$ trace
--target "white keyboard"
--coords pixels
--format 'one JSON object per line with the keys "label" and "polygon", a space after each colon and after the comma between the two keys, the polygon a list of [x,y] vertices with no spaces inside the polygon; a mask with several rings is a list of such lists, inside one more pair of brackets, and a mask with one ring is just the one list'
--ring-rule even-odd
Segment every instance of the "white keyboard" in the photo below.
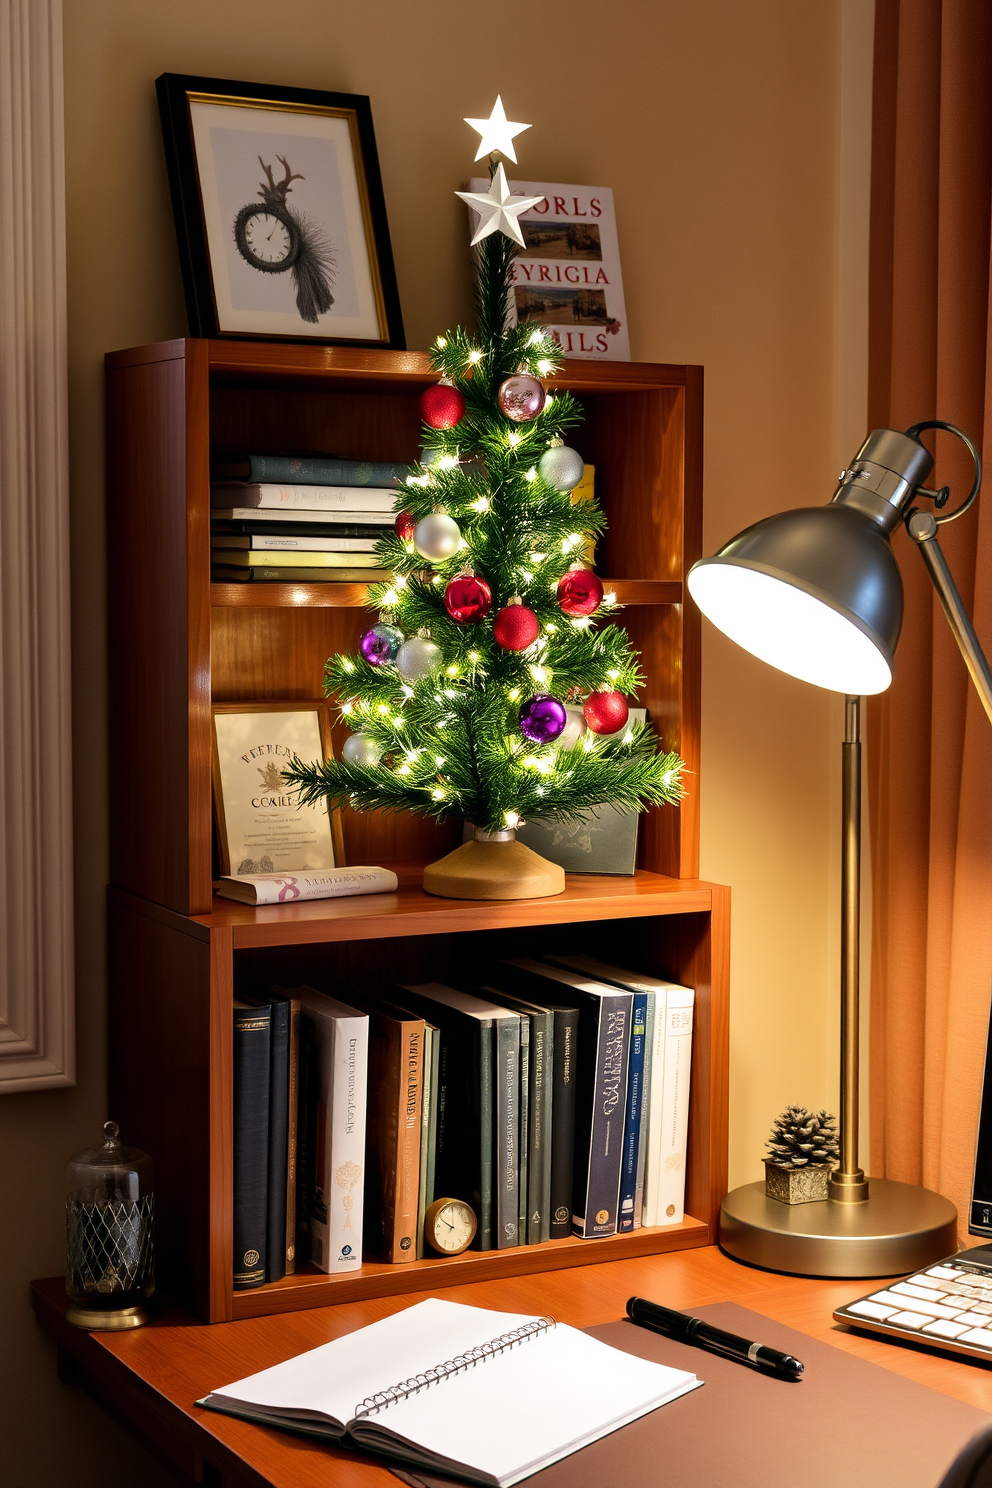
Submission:
{"label": "white keyboard", "polygon": [[833,1317],[838,1321],[885,1336],[926,1344],[985,1361],[992,1361],[992,1246],[980,1246],[961,1252],[902,1280],[884,1285],[853,1302],[835,1310]]}

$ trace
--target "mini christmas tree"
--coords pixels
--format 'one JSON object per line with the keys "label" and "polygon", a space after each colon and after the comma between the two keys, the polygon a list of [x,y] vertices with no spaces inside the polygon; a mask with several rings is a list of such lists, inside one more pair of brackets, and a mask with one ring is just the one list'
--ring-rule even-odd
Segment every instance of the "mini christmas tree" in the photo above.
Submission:
{"label": "mini christmas tree", "polygon": [[839,1147],[836,1119],[823,1109],[817,1115],[802,1106],[788,1106],[776,1120],[768,1141],[768,1161],[784,1168],[797,1169],[814,1165],[831,1165],[839,1160]]}
{"label": "mini christmas tree", "polygon": [[481,834],[507,835],[529,818],[565,821],[605,803],[634,809],[681,799],[681,759],[659,749],[649,727],[629,723],[627,699],[643,684],[637,657],[623,629],[609,621],[618,604],[581,557],[606,525],[595,503],[571,501],[584,464],[561,436],[581,421],[581,409],[570,393],[545,390],[564,359],[556,342],[528,322],[508,327],[507,306],[515,248],[525,246],[517,216],[541,200],[510,196],[500,153],[515,161],[511,139],[525,127],[506,122],[499,100],[490,120],[472,121],[490,155],[490,194],[460,193],[480,216],[476,332],[457,328],[437,337],[430,359],[441,380],[423,394],[424,450],[397,504],[395,535],[379,544],[379,558],[393,576],[369,591],[380,618],[361,638],[358,655],[336,655],[327,662],[325,684],[352,730],[339,761],[294,765],[284,773],[304,804],[348,802],[356,810],[410,811],[438,819],[464,817]]}

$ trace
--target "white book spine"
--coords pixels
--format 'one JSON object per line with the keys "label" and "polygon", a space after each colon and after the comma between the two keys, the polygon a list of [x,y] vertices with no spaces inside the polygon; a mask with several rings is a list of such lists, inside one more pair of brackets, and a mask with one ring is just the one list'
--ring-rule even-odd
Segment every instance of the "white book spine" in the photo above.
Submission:
{"label": "white book spine", "polygon": [[694,990],[687,988],[673,987],[668,990],[664,1034],[664,1071],[657,1186],[654,1224],[665,1225],[680,1223],[684,1217],[686,1156],[694,1002]]}
{"label": "white book spine", "polygon": [[324,1126],[324,1161],[321,1193],[326,1220],[311,1217],[314,1262],[323,1271],[334,1274],[360,1269],[362,1262],[362,1232],[364,1201],[366,1105],[368,1042],[368,1016],[356,1015],[352,1017],[322,1015],[317,1020],[321,1067],[321,1110]]}
{"label": "white book spine", "polygon": [[648,1089],[647,1134],[642,1213],[642,1224],[647,1227],[658,1224],[658,1191],[659,1187],[665,1057],[665,1031],[667,1020],[667,990],[660,989],[656,992],[654,1027],[651,1051],[651,1075]]}
{"label": "white book spine", "polygon": [[242,497],[243,504],[258,509],[280,509],[305,508],[328,511],[356,511],[392,513],[399,491],[385,488],[288,485],[262,483],[235,487],[215,484],[211,489],[211,505],[226,507],[235,491]]}

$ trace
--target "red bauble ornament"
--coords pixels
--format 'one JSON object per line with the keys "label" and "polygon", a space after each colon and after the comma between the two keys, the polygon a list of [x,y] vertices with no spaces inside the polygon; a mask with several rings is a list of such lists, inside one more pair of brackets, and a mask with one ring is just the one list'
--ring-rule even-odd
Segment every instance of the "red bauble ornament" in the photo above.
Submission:
{"label": "red bauble ornament", "polygon": [[459,623],[470,624],[478,622],[488,614],[492,604],[492,593],[487,583],[473,574],[457,576],[447,586],[444,597],[444,605],[450,617]]}
{"label": "red bauble ornament", "polygon": [[539,621],[535,613],[517,599],[499,611],[493,620],[493,638],[502,649],[515,652],[525,650],[536,640],[540,629]]}
{"label": "red bauble ornament", "polygon": [[412,542],[415,525],[413,517],[408,512],[403,511],[396,518],[394,524],[395,533],[402,541],[407,543]]}
{"label": "red bauble ornament", "polygon": [[592,571],[581,567],[577,567],[569,570],[560,580],[557,587],[558,602],[563,613],[567,616],[576,618],[589,616],[599,608],[602,602],[604,592],[602,583]]}
{"label": "red bauble ornament", "polygon": [[430,427],[437,430],[452,428],[460,422],[465,410],[465,399],[457,389],[448,384],[441,383],[426,389],[421,397],[421,410],[423,421]]}
{"label": "red bauble ornament", "polygon": [[616,733],[627,724],[629,713],[629,708],[623,693],[614,690],[596,692],[590,695],[583,707],[583,715],[588,726],[594,733],[607,735]]}

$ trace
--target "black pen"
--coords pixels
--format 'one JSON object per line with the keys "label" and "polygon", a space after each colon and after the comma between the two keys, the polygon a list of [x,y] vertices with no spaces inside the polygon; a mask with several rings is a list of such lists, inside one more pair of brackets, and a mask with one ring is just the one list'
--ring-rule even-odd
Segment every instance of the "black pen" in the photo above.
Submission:
{"label": "black pen", "polygon": [[764,1372],[779,1378],[798,1382],[802,1378],[804,1365],[792,1356],[717,1328],[702,1320],[634,1296],[627,1301],[627,1316],[635,1323],[687,1344],[696,1346],[743,1364],[749,1364]]}

